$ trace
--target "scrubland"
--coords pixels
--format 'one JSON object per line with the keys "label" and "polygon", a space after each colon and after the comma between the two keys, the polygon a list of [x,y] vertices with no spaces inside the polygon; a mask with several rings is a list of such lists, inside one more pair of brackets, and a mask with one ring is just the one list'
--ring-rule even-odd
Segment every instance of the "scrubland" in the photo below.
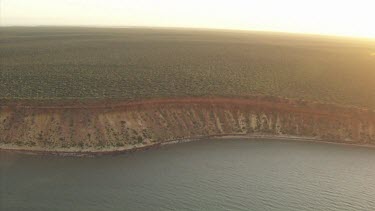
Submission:
{"label": "scrubland", "polygon": [[243,97],[255,95],[266,95],[356,106],[375,109],[375,42],[370,41],[340,38],[272,33],[173,29],[117,29],[45,27],[24,28],[20,27],[2,27],[0,35],[0,99],[104,99],[136,100],[158,98],[221,96],[236,96]]}
{"label": "scrubland", "polygon": [[272,33],[181,29],[121,29],[42,27],[2,27],[0,36],[0,149],[49,151],[88,152],[128,150],[163,144],[174,140],[227,135],[260,135],[308,137],[329,142],[368,145],[375,145],[375,41],[343,38]]}

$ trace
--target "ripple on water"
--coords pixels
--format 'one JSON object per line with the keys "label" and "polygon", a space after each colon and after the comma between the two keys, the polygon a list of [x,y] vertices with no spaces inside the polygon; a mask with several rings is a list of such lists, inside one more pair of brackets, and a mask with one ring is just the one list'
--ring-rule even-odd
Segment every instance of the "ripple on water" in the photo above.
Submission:
{"label": "ripple on water", "polygon": [[0,159],[1,185],[0,189],[1,199],[0,210],[17,210],[25,208],[36,210],[69,210],[73,209],[88,210],[250,210],[320,210],[347,211],[375,210],[375,167],[375,150],[357,147],[290,141],[227,139],[229,140],[208,140],[168,146],[143,152],[116,156],[107,156],[92,158],[72,158],[48,156],[35,156],[2,154]]}

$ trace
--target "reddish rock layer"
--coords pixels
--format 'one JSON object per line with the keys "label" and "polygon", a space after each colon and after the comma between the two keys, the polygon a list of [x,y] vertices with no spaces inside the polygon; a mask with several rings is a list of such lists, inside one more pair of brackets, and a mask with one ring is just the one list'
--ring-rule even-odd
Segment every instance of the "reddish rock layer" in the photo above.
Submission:
{"label": "reddish rock layer", "polygon": [[54,102],[6,101],[0,102],[0,148],[36,149],[49,151],[56,150],[76,151],[97,149],[98,150],[107,150],[119,148],[127,149],[157,144],[177,139],[192,138],[204,136],[232,134],[254,134],[287,135],[312,137],[331,142],[371,145],[375,145],[375,115],[373,111],[363,109],[276,98],[266,97],[245,98],[191,98],[147,100],[135,102],[105,101],[77,102]]}

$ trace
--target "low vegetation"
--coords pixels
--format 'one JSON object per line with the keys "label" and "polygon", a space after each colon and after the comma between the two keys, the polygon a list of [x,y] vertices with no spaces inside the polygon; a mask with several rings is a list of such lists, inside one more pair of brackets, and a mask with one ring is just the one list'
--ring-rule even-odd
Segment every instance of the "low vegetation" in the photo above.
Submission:
{"label": "low vegetation", "polygon": [[352,40],[347,39],[279,34],[220,31],[141,29],[49,28],[24,28],[10,27],[1,29],[0,38],[0,99],[64,99],[113,98],[127,100],[150,98],[167,98],[189,96],[234,96],[267,95],[359,106],[375,109],[375,60],[372,54],[375,50],[375,43],[370,41]]}

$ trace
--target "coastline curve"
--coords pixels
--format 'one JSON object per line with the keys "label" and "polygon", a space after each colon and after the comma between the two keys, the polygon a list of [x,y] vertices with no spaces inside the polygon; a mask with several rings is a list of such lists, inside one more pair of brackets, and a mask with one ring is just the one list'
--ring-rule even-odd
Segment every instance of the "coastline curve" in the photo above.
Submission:
{"label": "coastline curve", "polygon": [[26,101],[0,101],[0,149],[17,151],[80,155],[91,154],[113,154],[117,152],[133,151],[155,147],[180,140],[184,140],[231,135],[241,135],[249,137],[263,136],[284,137],[307,137],[311,139],[327,142],[370,146],[375,145],[375,115],[373,111],[359,108],[349,107],[273,97],[259,97],[242,98],[223,98],[219,97],[201,98],[197,97],[168,99],[155,99],[139,101],[105,101],[81,102],[77,105],[73,102],[60,102],[46,103]]}

